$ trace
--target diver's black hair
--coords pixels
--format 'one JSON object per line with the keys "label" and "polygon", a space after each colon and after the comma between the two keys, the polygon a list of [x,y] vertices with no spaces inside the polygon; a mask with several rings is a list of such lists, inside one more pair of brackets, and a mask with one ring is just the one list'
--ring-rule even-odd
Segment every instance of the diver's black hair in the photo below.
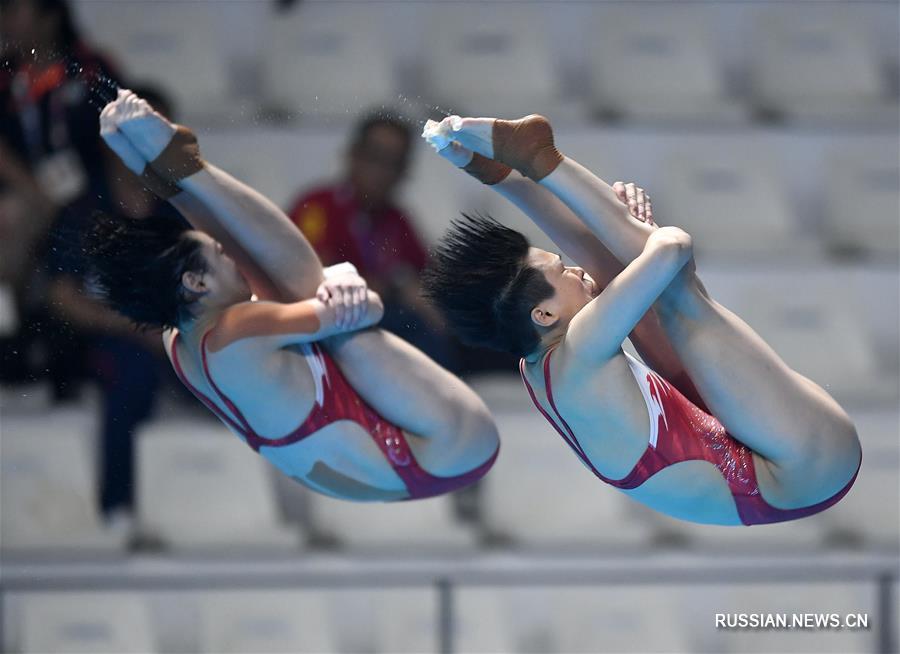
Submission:
{"label": "diver's black hair", "polygon": [[182,285],[182,275],[188,271],[203,273],[208,268],[199,241],[188,234],[189,227],[176,217],[151,217],[138,220],[111,216],[98,212],[93,215],[92,224],[82,240],[82,251],[92,290],[100,300],[141,327],[175,327],[191,318],[191,304],[197,298]]}
{"label": "diver's black hair", "polygon": [[458,337],[465,343],[509,352],[518,356],[526,356],[538,347],[541,335],[530,317],[532,309],[555,292],[540,270],[526,262],[530,244],[522,234],[506,227],[488,216],[463,214],[463,219],[453,221],[451,227],[431,253],[431,260],[423,275],[423,292],[430,301],[436,305]]}

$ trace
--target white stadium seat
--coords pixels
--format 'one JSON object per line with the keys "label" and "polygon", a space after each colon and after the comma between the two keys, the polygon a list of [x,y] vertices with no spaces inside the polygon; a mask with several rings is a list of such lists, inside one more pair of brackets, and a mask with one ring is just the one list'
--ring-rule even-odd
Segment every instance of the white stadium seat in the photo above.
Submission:
{"label": "white stadium seat", "polygon": [[388,14],[380,4],[367,5],[358,3],[350,7],[342,3],[302,3],[290,11],[272,14],[269,39],[265,47],[265,77],[267,101],[275,107],[299,119],[352,121],[361,110],[390,101],[396,97],[384,23]]}
{"label": "white stadium seat", "polygon": [[207,2],[158,3],[154,2],[123,2],[115,0],[93,0],[76,4],[77,14],[89,40],[109,52],[120,65],[127,80],[157,85],[173,98],[176,110],[190,115],[201,116],[220,113],[229,93],[227,61],[224,50],[225,46],[223,11]]}
{"label": "white stadium seat", "polygon": [[287,212],[300,194],[312,186],[332,180],[339,172],[341,159],[347,144],[346,129],[299,128],[288,130],[273,128],[255,127],[238,131],[219,129],[202,134],[203,151],[206,159],[269,198]]}
{"label": "white stadium seat", "polygon": [[760,288],[748,279],[741,294],[730,308],[743,319],[794,369],[811,379],[841,400],[888,401],[897,395],[897,380],[882,372],[864,321],[851,295],[841,294],[837,288],[815,284],[799,275],[782,279],[778,287]]}
{"label": "white stadium seat", "polygon": [[[736,265],[733,261],[698,263],[698,271],[712,297],[756,328],[765,340],[772,334],[774,349],[788,364],[797,368],[842,401],[872,407],[883,404],[890,408],[897,407],[898,361],[898,281],[896,268],[828,263],[812,265],[793,263],[789,266]],[[825,374],[820,378],[816,376],[817,369]]]}
{"label": "white stadium seat", "polygon": [[413,220],[424,242],[433,244],[445,233],[452,219],[459,218],[462,212],[485,212],[493,192],[463,172],[458,170],[423,143],[417,143],[410,175],[401,190],[401,201]]}
{"label": "white stadium seat", "polygon": [[503,445],[495,466],[486,477],[482,489],[485,524],[502,536],[510,536],[520,545],[534,547],[563,546],[590,547],[594,552],[599,548],[632,548],[650,545],[653,535],[639,506],[617,490],[605,484],[588,470],[537,410],[494,413]]}
{"label": "white stadium seat", "polygon": [[468,384],[485,403],[491,412],[521,412],[526,413],[533,410],[533,405],[528,396],[518,372],[513,369],[505,372],[483,373],[466,380]]}
{"label": "white stadium seat", "polygon": [[764,525],[755,525],[748,528],[743,526],[733,526],[703,525],[688,523],[673,526],[673,530],[688,539],[693,547],[699,550],[714,552],[742,553],[750,555],[775,555],[789,551],[800,551],[809,552],[820,551],[825,548],[826,517],[827,511],[800,520]]}
{"label": "white stadium seat", "polygon": [[426,42],[424,75],[429,99],[452,113],[516,118],[526,113],[547,113],[551,115],[559,104],[555,75],[547,45],[542,7],[521,3],[504,12],[495,5],[449,3],[429,6],[428,16],[423,16]]}
{"label": "white stadium seat", "polygon": [[897,491],[900,475],[900,419],[896,409],[881,411],[850,412],[861,442],[863,454],[862,466],[854,486],[841,502],[823,515],[824,522],[836,538],[871,547],[886,548],[896,551],[900,546],[900,498]]}
{"label": "white stadium seat", "polygon": [[654,197],[654,204],[666,224],[679,226],[692,235],[695,250],[701,256],[770,258],[790,253],[793,258],[800,252],[800,247],[809,247],[809,239],[798,242],[793,216],[783,188],[774,172],[768,157],[744,151],[733,151],[724,143],[725,152],[713,151],[708,147],[701,150],[678,149],[667,156],[659,191]]}
{"label": "white stadium seat", "polygon": [[900,410],[895,406],[887,405],[881,409],[858,410],[852,407],[847,410],[856,428],[864,450],[869,447],[882,449],[900,448]]}
{"label": "white stadium seat", "polygon": [[558,589],[553,594],[551,614],[553,618],[556,644],[560,652],[682,652],[695,651],[686,621],[690,609],[683,592],[667,588],[626,588],[616,586],[591,589]]}
{"label": "white stadium seat", "polygon": [[454,595],[454,624],[453,643],[456,651],[470,653],[547,652],[554,651],[550,598],[546,590],[527,587],[518,587],[514,589],[502,588],[459,589]]}
{"label": "white stadium seat", "polygon": [[762,108],[800,119],[836,119],[852,121],[865,125],[877,120],[896,126],[897,116],[897,99],[889,99],[885,82],[880,75],[870,37],[851,11],[833,10],[834,6],[787,3],[785,7],[766,5],[755,27],[753,55],[751,61],[751,78],[755,103]]}
{"label": "white stadium seat", "polygon": [[23,601],[23,619],[20,651],[24,654],[76,654],[118,654],[129,652],[148,654],[156,650],[147,609],[141,597],[130,593],[106,593],[69,592],[60,594],[40,593],[26,596]]}
{"label": "white stadium seat", "polygon": [[99,493],[89,446],[97,422],[91,412],[68,409],[57,409],[39,414],[2,415],[0,446],[0,493],[2,500],[0,511],[0,545],[5,550],[30,551],[36,548],[113,551],[124,549],[125,534],[108,532],[103,529],[99,513]]}
{"label": "white stadium seat", "polygon": [[[375,627],[374,634],[364,640],[358,642],[355,647],[345,648],[346,651],[362,651],[361,645],[365,647],[367,643],[374,643],[376,652],[387,654],[415,654],[438,651],[437,635],[438,631],[437,621],[438,617],[437,594],[432,590],[411,589],[393,590],[380,590],[354,593],[359,607],[365,606],[365,612],[372,614]],[[341,601],[341,607],[346,606],[346,602]],[[356,616],[363,617],[359,612]]]}
{"label": "white stadium seat", "polygon": [[319,494],[311,494],[309,500],[312,519],[318,532],[335,537],[344,545],[351,548],[365,548],[388,549],[393,552],[409,552],[423,548],[442,549],[472,548],[476,543],[475,535],[465,525],[455,519],[453,498],[447,495],[421,500],[398,502],[352,502],[330,498]]}
{"label": "white stadium seat", "polygon": [[300,546],[299,530],[281,523],[272,482],[265,461],[224,427],[209,421],[185,420],[152,423],[140,431],[138,445],[138,482],[137,495],[139,527],[143,535],[155,538],[172,547],[191,548],[264,547],[293,550]]}
{"label": "white stadium seat", "polygon": [[301,591],[256,591],[208,595],[200,599],[200,651],[210,654],[253,652],[332,652],[415,653],[436,651],[437,615],[436,596],[432,590],[352,590],[313,589]]}
{"label": "white stadium seat", "polygon": [[688,608],[684,593],[658,588],[630,588],[617,585],[588,589],[553,587],[533,587],[462,589],[456,592],[454,646],[459,652],[684,652],[693,650],[686,623]]}
{"label": "white stadium seat", "polygon": [[824,232],[827,242],[832,249],[840,252],[844,251],[881,256],[896,263],[900,246],[900,164],[898,160],[896,139],[890,139],[880,147],[850,148],[844,147],[829,158],[825,188]]}
{"label": "white stadium seat", "polygon": [[336,635],[339,629],[324,594],[317,591],[251,591],[247,592],[209,594],[200,598],[200,651],[208,654],[256,652],[332,652],[338,650]]}
{"label": "white stadium seat", "polygon": [[33,414],[44,411],[52,404],[53,390],[50,383],[33,382],[25,384],[0,385],[0,405],[3,411],[3,416],[8,416],[14,414]]}
{"label": "white stadium seat", "polygon": [[717,121],[731,123],[746,119],[746,111],[734,100],[727,97],[722,70],[713,48],[709,8],[697,6],[663,6],[605,5],[595,5],[593,20],[594,33],[589,41],[590,104],[595,113],[619,115],[629,119],[662,121],[689,121],[706,124]]}

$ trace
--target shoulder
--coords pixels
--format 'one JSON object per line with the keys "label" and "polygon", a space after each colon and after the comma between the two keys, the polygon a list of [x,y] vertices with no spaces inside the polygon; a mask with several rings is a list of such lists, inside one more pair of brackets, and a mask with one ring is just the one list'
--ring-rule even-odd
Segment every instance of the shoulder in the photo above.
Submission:
{"label": "shoulder", "polygon": [[218,351],[239,340],[246,338],[265,334],[267,325],[278,318],[283,306],[281,303],[265,301],[249,301],[235,304],[224,311],[215,325],[209,332],[207,338],[207,348],[212,352]]}
{"label": "shoulder", "polygon": [[283,303],[268,301],[249,301],[233,305],[224,311],[215,325],[210,331],[207,338],[207,349],[211,352],[217,352],[237,342],[252,338],[255,346],[273,350],[278,349],[304,335],[316,334],[320,330],[321,320],[314,301],[304,301],[293,303]]}
{"label": "shoulder", "polygon": [[595,352],[586,352],[580,339],[565,338],[555,349],[549,365],[549,371],[556,385],[570,387],[579,387],[592,377],[599,376],[608,368],[610,363],[618,359],[624,359],[624,351],[620,348],[610,357],[598,358]]}

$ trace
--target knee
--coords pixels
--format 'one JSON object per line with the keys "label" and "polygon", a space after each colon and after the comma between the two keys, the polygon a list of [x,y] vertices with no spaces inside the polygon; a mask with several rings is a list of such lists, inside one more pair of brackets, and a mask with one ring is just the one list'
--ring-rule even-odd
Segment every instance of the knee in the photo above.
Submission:
{"label": "knee", "polygon": [[857,471],[862,454],[861,445],[855,425],[847,415],[841,412],[825,419],[818,429],[804,440],[803,452],[796,457],[802,468],[809,469],[811,463],[818,462],[817,466],[828,478],[848,481]]}
{"label": "knee", "polygon": [[478,440],[483,443],[486,449],[492,453],[498,449],[500,443],[499,430],[492,416],[485,410],[483,415],[479,415],[476,419],[476,423],[473,427],[473,433]]}
{"label": "knee", "polygon": [[495,453],[500,444],[499,431],[495,421],[486,406],[480,400],[473,406],[467,406],[456,414],[454,434],[466,444],[466,449],[483,454],[484,461]]}
{"label": "knee", "polygon": [[836,473],[840,473],[848,479],[856,472],[862,456],[861,445],[857,430],[850,417],[842,412],[834,420],[826,436],[834,453]]}

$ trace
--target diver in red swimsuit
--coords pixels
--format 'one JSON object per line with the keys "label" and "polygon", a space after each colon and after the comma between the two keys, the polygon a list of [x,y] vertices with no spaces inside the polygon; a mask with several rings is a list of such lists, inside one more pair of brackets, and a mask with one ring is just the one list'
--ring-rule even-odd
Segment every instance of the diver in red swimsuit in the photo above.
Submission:
{"label": "diver in red swimsuit", "polygon": [[[427,124],[423,135],[443,156],[516,204],[580,266],[566,266],[560,255],[531,247],[522,235],[488,218],[472,217],[456,222],[435,252],[424,288],[464,341],[514,352],[522,357],[520,369],[532,401],[582,461],[596,476],[642,503],[674,517],[703,523],[747,525],[793,520],[826,509],[848,493],[862,461],[856,430],[842,408],[821,387],[789,368],[746,323],[711,298],[695,274],[691,236],[676,227],[657,227],[647,193],[631,184],[607,184],[556,149],[551,128],[545,118],[533,115],[517,121],[453,117]],[[621,346],[627,336],[649,366],[626,354]]]}
{"label": "diver in red swimsuit", "polygon": [[[427,472],[417,461],[402,430],[379,415],[356,392],[327,353],[316,343],[302,344],[300,351],[310,365],[316,385],[316,402],[303,423],[287,435],[276,439],[266,438],[256,433],[240,410],[221,390],[210,374],[206,343],[208,331],[201,340],[201,355],[204,378],[226,410],[190,383],[181,367],[174,341],[171,347],[172,364],[179,378],[209,409],[236,433],[256,452],[264,454],[277,465],[284,459],[273,448],[288,448],[340,420],[352,421],[368,432],[405,486],[408,495],[405,499],[422,499],[458,490],[480,479],[492,466],[499,450],[488,460],[476,468],[460,475],[449,477],[440,477]],[[281,468],[289,475],[295,474],[288,465]]]}
{"label": "diver in red swimsuit", "polygon": [[484,475],[496,459],[499,443],[496,428],[484,404],[463,382],[398,337],[373,328],[383,313],[382,303],[348,263],[324,269],[297,227],[267,199],[202,159],[195,136],[184,127],[173,125],[133,94],[125,90],[101,112],[101,135],[127,166],[190,221],[195,229],[162,220],[124,221],[98,217],[85,246],[99,292],[106,302],[139,324],[163,326],[165,345],[178,376],[231,430],[285,473],[320,493],[357,501],[393,501],[429,497],[462,488]]}

